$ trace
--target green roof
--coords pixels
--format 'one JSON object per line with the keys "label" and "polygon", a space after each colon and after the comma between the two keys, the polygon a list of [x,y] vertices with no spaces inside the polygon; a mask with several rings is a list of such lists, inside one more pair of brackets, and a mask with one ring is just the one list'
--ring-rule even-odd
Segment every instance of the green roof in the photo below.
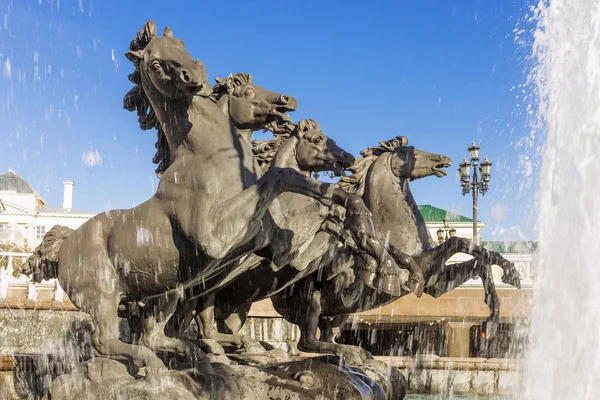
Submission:
{"label": "green roof", "polygon": [[473,220],[453,212],[452,212],[439,208],[429,205],[418,205],[419,210],[424,218],[425,222],[437,222],[441,223],[445,220],[449,222],[473,222]]}

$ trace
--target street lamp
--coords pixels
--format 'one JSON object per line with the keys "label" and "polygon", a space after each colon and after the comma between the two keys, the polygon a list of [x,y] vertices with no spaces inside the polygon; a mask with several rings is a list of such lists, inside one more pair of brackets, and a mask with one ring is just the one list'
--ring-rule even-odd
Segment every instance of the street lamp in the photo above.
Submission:
{"label": "street lamp", "polygon": [[[471,159],[470,163],[466,157],[459,165],[459,170],[461,179],[460,183],[462,187],[462,194],[465,195],[472,191],[473,205],[473,242],[478,244],[477,217],[477,206],[478,194],[485,195],[488,190],[488,186],[491,176],[491,168],[492,164],[487,157],[479,165],[479,151],[480,147],[473,141],[468,150]],[[477,169],[478,165],[481,176],[481,180],[478,179]],[[471,176],[471,165],[473,169]]]}
{"label": "street lamp", "polygon": [[447,223],[447,219],[443,219],[443,228],[439,228],[436,233],[437,235],[438,243],[440,244],[443,242],[456,235],[456,229],[454,228],[450,228]]}

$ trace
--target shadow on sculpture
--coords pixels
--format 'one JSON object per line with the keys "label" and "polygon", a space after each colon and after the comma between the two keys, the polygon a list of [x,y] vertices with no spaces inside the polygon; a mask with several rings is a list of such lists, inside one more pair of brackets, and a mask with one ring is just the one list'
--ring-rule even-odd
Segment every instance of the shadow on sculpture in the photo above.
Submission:
{"label": "shadow on sculpture", "polygon": [[[499,254],[485,249],[464,238],[453,237],[437,247],[432,241],[409,186],[410,181],[432,175],[440,177],[447,175],[442,169],[451,165],[451,160],[446,156],[427,153],[409,146],[406,137],[398,137],[362,152],[363,157],[351,169],[352,175],[341,179],[340,185],[349,191],[361,195],[373,213],[373,219],[378,230],[388,233],[389,245],[392,252],[403,251],[410,253],[422,269],[425,280],[425,293],[437,298],[468,281],[478,277],[482,280],[485,293],[484,300],[490,309],[490,314],[484,325],[486,336],[492,337],[500,316],[500,303],[492,277],[492,265],[499,265],[503,270],[502,281],[520,289],[519,274],[514,265]],[[307,351],[341,353],[346,346],[335,343],[335,336],[350,314],[379,307],[399,298],[391,295],[374,291],[353,276],[362,259],[349,253],[345,257],[339,256],[330,265],[324,266],[322,272],[316,273],[272,298],[275,309],[289,321],[301,326],[299,349]],[[459,252],[475,257],[467,262],[446,265],[447,259]],[[317,339],[317,327],[321,333],[321,337]]]}
{"label": "shadow on sculpture", "polygon": [[[62,370],[44,387],[52,399],[109,398],[197,398],[260,399],[267,398],[382,399],[403,397],[403,380],[377,374],[377,383],[365,373],[330,358],[292,361],[267,367],[233,362],[229,358],[211,359],[192,341],[165,335],[165,326],[175,312],[208,297],[257,266],[257,259],[271,259],[269,267],[294,266],[299,247],[312,244],[318,224],[301,236],[298,223],[303,214],[281,206],[278,197],[288,192],[318,200],[317,213],[327,209],[329,219],[337,219],[341,230],[350,237],[358,258],[371,268],[363,268],[361,278],[374,290],[401,295],[409,274],[398,266],[417,265],[413,259],[400,251],[392,258],[374,227],[371,214],[361,198],[330,183],[320,182],[310,177],[312,171],[333,170],[340,174],[355,160],[324,135],[313,121],[305,120],[289,125],[290,136],[264,174],[248,143],[252,131],[292,120],[285,114],[297,107],[294,98],[269,92],[252,84],[250,75],[237,75],[218,82],[215,92],[209,85],[204,65],[190,55],[168,27],[159,38],[154,22],[149,21],[131,43],[127,57],[136,68],[129,78],[135,87],[126,94],[123,107],[137,113],[141,129],[158,128],[156,161],[161,179],[155,196],[133,209],[108,211],[97,215],[75,230],[57,226],[50,230],[22,270],[36,280],[56,278],[74,304],[91,318],[90,342],[94,357]],[[119,314],[128,317],[133,333],[129,340],[119,336]],[[165,361],[181,356],[191,368],[168,369]]]}

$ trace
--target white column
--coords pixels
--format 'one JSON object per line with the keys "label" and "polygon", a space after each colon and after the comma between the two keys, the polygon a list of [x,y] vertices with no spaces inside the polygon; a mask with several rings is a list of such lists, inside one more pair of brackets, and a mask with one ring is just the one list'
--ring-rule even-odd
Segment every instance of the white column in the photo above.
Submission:
{"label": "white column", "polygon": [[65,210],[69,210],[72,208],[73,200],[73,193],[74,181],[72,180],[65,180],[64,182],[63,180],[64,188],[63,207]]}

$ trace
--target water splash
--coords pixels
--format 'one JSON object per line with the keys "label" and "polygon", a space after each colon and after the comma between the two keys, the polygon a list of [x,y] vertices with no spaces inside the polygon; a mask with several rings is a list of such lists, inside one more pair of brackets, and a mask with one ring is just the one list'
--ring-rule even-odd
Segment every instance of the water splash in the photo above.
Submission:
{"label": "water splash", "polygon": [[547,133],[539,200],[540,204],[539,238],[540,250],[532,318],[532,346],[525,365],[525,399],[596,399],[600,388],[600,309],[597,296],[600,279],[600,248],[596,229],[600,224],[600,172],[595,163],[600,150],[600,0],[552,0],[551,4],[543,0],[537,9],[539,25],[535,35],[534,54],[537,64],[531,78],[538,90],[539,112],[535,131],[544,126]]}

